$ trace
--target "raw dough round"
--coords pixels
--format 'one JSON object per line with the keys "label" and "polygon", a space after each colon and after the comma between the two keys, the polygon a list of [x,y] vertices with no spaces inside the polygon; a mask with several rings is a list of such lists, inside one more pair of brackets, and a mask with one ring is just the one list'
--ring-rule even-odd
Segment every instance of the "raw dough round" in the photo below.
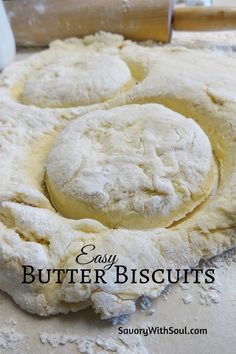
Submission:
{"label": "raw dough round", "polygon": [[126,63],[119,58],[115,56],[103,54],[85,54],[81,55],[68,53],[70,55],[64,55],[50,64],[38,70],[26,80],[20,99],[23,104],[34,105],[40,107],[70,107],[91,105],[97,103],[103,102],[111,98],[131,86],[132,82],[132,75]]}
{"label": "raw dough round", "polygon": [[213,159],[211,146],[208,138],[202,130],[192,119],[188,119],[177,113],[157,104],[123,106],[107,111],[96,111],[76,120],[67,127],[60,136],[49,157],[47,165],[47,186],[54,206],[62,215],[72,219],[88,218],[95,219],[110,227],[144,228],[157,227],[166,227],[183,217],[208,196],[214,183]]}

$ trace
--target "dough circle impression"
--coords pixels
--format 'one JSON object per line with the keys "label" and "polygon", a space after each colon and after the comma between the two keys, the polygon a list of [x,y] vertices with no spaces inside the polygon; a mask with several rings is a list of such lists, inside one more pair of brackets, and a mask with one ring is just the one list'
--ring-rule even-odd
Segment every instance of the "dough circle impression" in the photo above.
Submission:
{"label": "dough circle impression", "polygon": [[214,180],[213,155],[209,139],[200,127],[192,119],[188,119],[177,113],[157,104],[123,106],[106,111],[102,110],[93,112],[69,124],[58,139],[50,154],[47,165],[47,186],[54,206],[63,216],[74,219],[88,218],[95,219],[110,227],[144,228],[157,227],[166,227],[183,217],[206,198],[212,190]]}
{"label": "dough circle impression", "polygon": [[84,106],[104,102],[132,85],[132,76],[128,66],[119,58],[115,56],[103,54],[87,54],[79,55],[69,53],[71,55],[66,55],[60,58],[38,70],[26,80],[20,99],[23,104],[34,105],[40,107],[50,107],[52,108],[61,107]]}

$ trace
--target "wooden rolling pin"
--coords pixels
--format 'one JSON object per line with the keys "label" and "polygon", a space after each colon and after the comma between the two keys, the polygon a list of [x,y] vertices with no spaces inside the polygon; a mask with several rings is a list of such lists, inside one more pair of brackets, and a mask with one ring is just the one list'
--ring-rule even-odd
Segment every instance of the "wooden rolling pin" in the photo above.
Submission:
{"label": "wooden rolling pin", "polygon": [[232,8],[208,7],[204,8],[198,7],[178,7],[174,10],[174,0],[42,0],[11,0],[4,2],[8,13],[16,40],[18,45],[46,45],[51,41],[55,39],[62,39],[75,36],[80,37],[94,33],[100,30],[121,34],[128,38],[139,41],[144,40],[151,39],[165,43],[169,42],[171,38],[172,29],[180,31],[208,31],[236,29],[236,8]]}

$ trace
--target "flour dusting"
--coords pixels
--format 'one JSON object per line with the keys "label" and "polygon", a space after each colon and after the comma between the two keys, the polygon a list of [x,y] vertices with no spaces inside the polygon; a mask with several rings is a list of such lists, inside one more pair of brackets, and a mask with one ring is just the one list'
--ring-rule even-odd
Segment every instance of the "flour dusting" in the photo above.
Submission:
{"label": "flour dusting", "polygon": [[[23,344],[24,339],[24,335],[21,333],[17,331],[10,326],[9,325],[7,326],[8,325],[4,326],[0,329],[0,352],[2,348],[3,349],[15,349],[21,344]],[[10,322],[9,321],[10,325],[15,325],[16,322],[14,321],[15,322]]]}
{"label": "flour dusting", "polygon": [[82,338],[76,335],[66,335],[59,333],[50,334],[46,333],[41,333],[39,336],[41,343],[50,345],[53,348],[57,348],[60,346],[65,346],[68,344],[74,344],[78,351],[82,354],[87,354],[100,353],[107,354],[111,353],[128,354],[148,354],[147,350],[143,344],[140,336],[137,336],[130,338],[126,336],[108,337],[102,337],[98,336],[94,338]]}

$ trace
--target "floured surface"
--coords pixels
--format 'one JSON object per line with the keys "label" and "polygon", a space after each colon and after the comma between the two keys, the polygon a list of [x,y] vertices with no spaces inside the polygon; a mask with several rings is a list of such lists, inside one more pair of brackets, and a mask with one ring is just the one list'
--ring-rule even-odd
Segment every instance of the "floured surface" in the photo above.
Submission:
{"label": "floured surface", "polygon": [[[69,284],[69,276],[64,276],[61,285],[55,284],[55,279],[46,287],[41,284],[33,284],[28,287],[21,286],[21,265],[26,262],[37,268],[79,268],[75,261],[75,257],[86,243],[95,243],[99,253],[117,254],[120,262],[129,268],[175,268],[187,268],[196,266],[201,259],[211,257],[235,246],[235,181],[236,169],[235,158],[236,64],[233,58],[207,51],[186,49],[182,47],[172,47],[166,48],[143,46],[127,41],[123,41],[122,37],[106,34],[101,34],[81,40],[72,39],[65,42],[54,42],[51,49],[33,57],[6,70],[2,77],[1,92],[2,149],[0,159],[4,173],[0,188],[1,207],[0,212],[1,222],[1,247],[1,288],[12,296],[19,305],[28,311],[44,315],[76,311],[92,305],[97,312],[105,319],[132,314],[136,308],[135,300],[143,295],[155,298],[163,291],[168,282],[158,285],[151,281],[146,284],[114,284],[114,272],[108,272],[107,284],[80,286]],[[219,182],[212,194],[200,207],[187,218],[170,228],[153,228],[146,230],[110,229],[94,220],[73,220],[64,218],[53,209],[45,185],[45,169],[47,158],[59,134],[70,121],[92,111],[99,109],[108,109],[121,105],[141,104],[158,103],[195,120],[208,137],[218,165],[219,175]],[[124,62],[132,74],[132,84],[130,88],[124,87],[114,95],[109,93],[107,101],[94,104],[93,100],[86,106],[55,108],[44,108],[22,104],[21,97],[27,82],[38,70],[42,70],[61,55],[69,58],[73,52],[116,56]],[[104,83],[111,77],[114,71],[104,73]],[[198,161],[193,168],[198,169],[202,161]]]}
{"label": "floured surface", "polygon": [[[219,257],[213,263],[215,267],[217,285],[212,289],[205,289],[195,284],[181,284],[170,288],[167,295],[162,296],[153,302],[150,308],[139,309],[132,317],[128,323],[120,324],[125,328],[144,328],[150,326],[173,326],[177,328],[182,328],[186,325],[190,328],[208,328],[208,335],[151,335],[147,337],[140,335],[122,335],[126,345],[119,339],[118,328],[98,319],[91,310],[82,311],[79,317],[77,313],[43,319],[28,314],[17,307],[10,298],[0,292],[0,313],[5,315],[0,317],[0,352],[10,354],[33,353],[63,353],[96,354],[101,353],[106,354],[110,353],[109,349],[112,348],[114,353],[132,353],[167,354],[172,353],[176,354],[189,353],[197,354],[201,352],[208,354],[220,354],[224,353],[234,354],[236,345],[235,333],[236,289],[232,287],[236,270],[235,255],[233,256]],[[202,298],[217,298],[211,294],[218,295],[218,303],[209,300],[203,302]],[[192,302],[186,305],[183,301],[188,296],[192,297]],[[212,264],[206,266],[212,267]]]}
{"label": "floured surface", "polygon": [[[133,314],[128,327],[145,326],[149,324],[156,326],[163,325],[181,327],[187,324],[191,327],[210,328],[210,333],[206,336],[192,336],[164,336],[141,338],[143,347],[151,354],[161,352],[166,354],[172,352],[176,354],[182,354],[183,351],[198,354],[199,352],[220,354],[224,352],[234,354],[236,345],[234,329],[235,323],[235,300],[236,296],[235,289],[231,286],[234,282],[236,269],[233,262],[229,267],[222,260],[222,268],[218,269],[216,279],[221,289],[220,302],[211,306],[201,306],[199,292],[203,290],[195,285],[189,287],[183,286],[185,290],[175,285],[172,292],[166,296],[166,301],[161,296],[152,308],[156,312],[151,316],[145,317],[143,312]],[[0,315],[1,327],[0,340],[1,346],[0,351],[4,353],[32,353],[32,347],[35,353],[61,353],[70,352],[79,353],[74,342],[81,340],[86,345],[85,339],[89,337],[92,346],[98,335],[105,339],[107,335],[117,337],[117,329],[99,320],[91,310],[81,311],[79,317],[77,313],[64,316],[57,316],[53,318],[43,319],[28,314],[19,309],[6,294],[0,293]],[[203,43],[203,48],[213,47],[218,53],[222,53],[222,49],[234,56],[233,48],[236,44],[236,35],[231,33],[223,35],[217,34],[207,35],[203,34],[195,35],[178,34],[178,38],[173,40],[184,41],[184,45],[196,47],[196,40]],[[183,301],[189,294],[192,298],[192,302],[186,306]],[[203,293],[203,304],[208,297],[208,291]],[[19,56],[21,58],[29,55],[24,53]],[[138,337],[134,342],[140,342]],[[9,348],[16,345],[14,350]]]}

